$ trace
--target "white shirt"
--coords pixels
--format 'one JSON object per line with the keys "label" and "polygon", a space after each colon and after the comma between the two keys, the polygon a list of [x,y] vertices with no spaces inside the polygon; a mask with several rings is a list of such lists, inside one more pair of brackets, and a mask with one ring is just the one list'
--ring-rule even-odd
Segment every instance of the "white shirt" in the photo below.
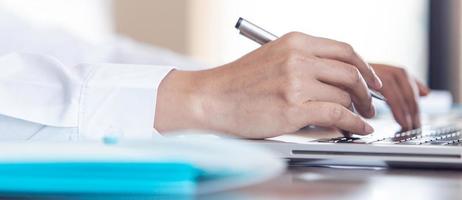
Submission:
{"label": "white shirt", "polygon": [[173,68],[188,69],[200,69],[200,65],[186,58],[165,50],[140,44],[120,37],[103,44],[90,44],[77,38],[66,32],[57,29],[39,28],[17,18],[0,12],[0,139],[26,140],[31,139],[57,139],[61,140],[88,139],[98,139],[109,134],[116,134],[131,138],[150,138],[156,135],[153,125],[155,116],[157,89],[161,81]]}

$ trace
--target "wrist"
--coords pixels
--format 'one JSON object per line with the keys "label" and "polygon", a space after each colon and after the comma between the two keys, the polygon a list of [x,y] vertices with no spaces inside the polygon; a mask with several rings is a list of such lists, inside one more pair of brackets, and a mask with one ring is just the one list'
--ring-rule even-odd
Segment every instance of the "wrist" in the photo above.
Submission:
{"label": "wrist", "polygon": [[203,98],[200,94],[201,89],[201,85],[200,71],[188,71],[172,70],[161,82],[158,88],[157,99],[155,114],[154,128],[161,133],[164,132],[186,129],[199,129],[204,128],[202,125],[204,113],[202,108],[203,102],[202,103]]}

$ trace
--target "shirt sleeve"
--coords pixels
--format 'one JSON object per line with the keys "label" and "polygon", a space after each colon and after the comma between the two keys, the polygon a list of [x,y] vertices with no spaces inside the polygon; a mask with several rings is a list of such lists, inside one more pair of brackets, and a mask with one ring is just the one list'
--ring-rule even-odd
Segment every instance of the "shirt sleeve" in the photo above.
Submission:
{"label": "shirt sleeve", "polygon": [[0,56],[0,65],[2,69],[0,76],[0,114],[49,126],[60,127],[71,127],[76,128],[74,139],[98,139],[108,135],[116,133],[120,136],[130,138],[150,138],[157,135],[153,127],[158,86],[162,80],[174,67],[166,66],[115,64],[83,64],[75,66],[65,66],[56,59],[45,55],[14,53]]}

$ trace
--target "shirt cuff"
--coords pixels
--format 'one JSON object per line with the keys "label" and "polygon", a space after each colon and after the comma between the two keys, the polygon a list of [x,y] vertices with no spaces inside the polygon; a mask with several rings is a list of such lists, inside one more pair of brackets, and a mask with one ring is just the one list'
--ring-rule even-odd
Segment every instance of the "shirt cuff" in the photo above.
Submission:
{"label": "shirt cuff", "polygon": [[79,129],[78,134],[79,139],[99,139],[106,136],[112,136],[141,139],[154,137],[159,135],[154,128],[154,124],[156,103],[158,86],[163,79],[174,67],[143,65],[104,64],[90,65],[92,70],[87,79],[83,81],[80,97],[78,124]]}

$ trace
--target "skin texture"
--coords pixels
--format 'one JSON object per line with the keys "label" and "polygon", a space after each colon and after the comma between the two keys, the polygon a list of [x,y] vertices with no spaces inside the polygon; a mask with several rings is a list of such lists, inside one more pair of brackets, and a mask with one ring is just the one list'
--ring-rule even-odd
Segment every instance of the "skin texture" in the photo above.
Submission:
{"label": "skin texture", "polygon": [[[246,138],[266,138],[293,132],[308,125],[331,127],[358,134],[368,134],[373,132],[373,128],[361,117],[370,118],[376,114],[367,87],[382,91],[385,96],[391,100],[390,104],[397,120],[401,125],[404,116],[415,116],[419,109],[404,110],[405,105],[412,105],[416,99],[414,83],[407,74],[398,68],[382,65],[374,65],[374,69],[361,58],[350,45],[342,42],[307,35],[302,33],[292,32],[255,50],[235,61],[212,69],[199,71],[183,71],[175,70],[169,73],[159,86],[157,100],[156,115],[154,126],[160,133],[182,129],[207,129]],[[402,84],[382,87],[382,83],[375,72],[375,68],[385,80],[405,79]],[[412,97],[402,99],[396,98],[395,92],[401,92]],[[419,126],[418,122],[412,120],[413,126]],[[351,111],[354,106],[359,115]]]}

